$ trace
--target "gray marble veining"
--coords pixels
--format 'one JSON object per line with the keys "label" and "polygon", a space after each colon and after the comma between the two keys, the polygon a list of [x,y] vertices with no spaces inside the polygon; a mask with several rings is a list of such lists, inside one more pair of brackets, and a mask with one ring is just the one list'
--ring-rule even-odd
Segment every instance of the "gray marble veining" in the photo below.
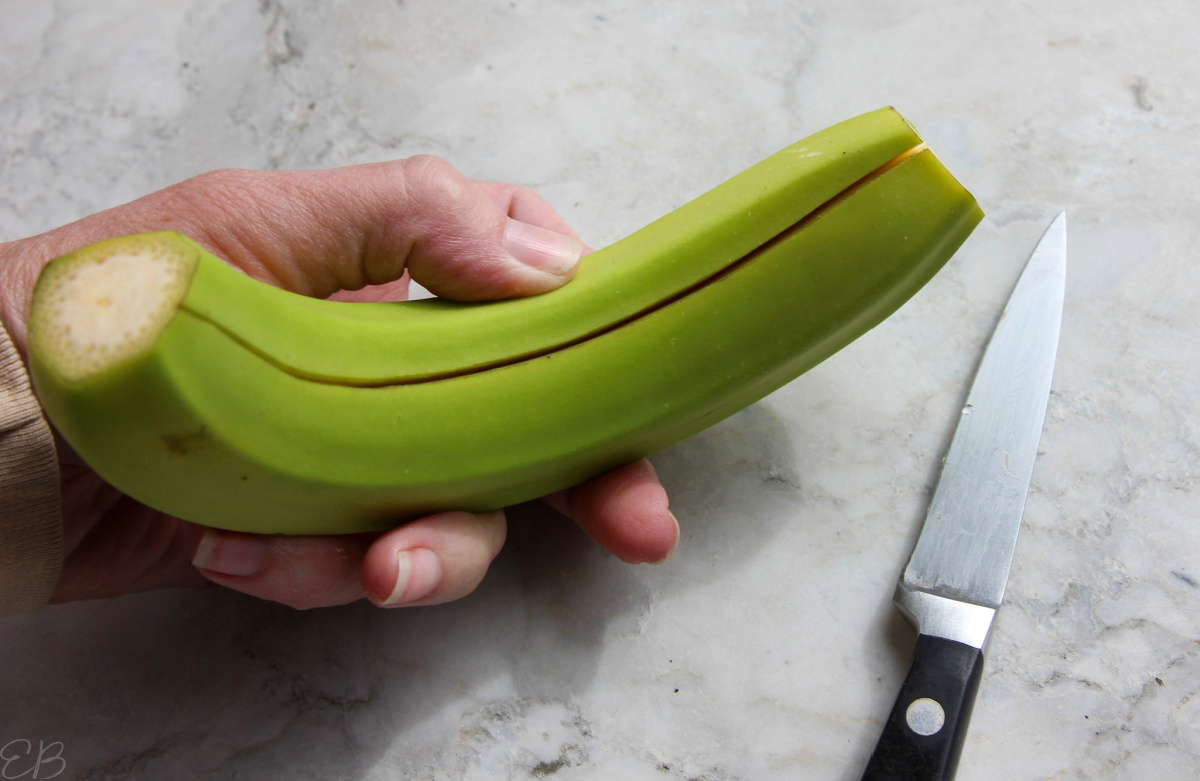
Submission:
{"label": "gray marble veining", "polygon": [[752,3],[367,0],[14,2],[0,9],[0,239],[30,235],[215,167],[324,167],[432,152],[473,176],[534,186],[596,247],[611,242],[801,136],[878,105],[897,105],[980,201],[989,218],[933,282],[892,318],[829,361],[752,408],[654,458],[684,530],[672,561],[658,568],[621,566],[543,508],[518,508],[509,545],[476,595],[449,606],[386,613],[363,605],[301,613],[220,591],[158,593],[63,607],[0,622],[0,744],[7,753],[46,744],[61,778],[857,779],[905,670],[914,636],[891,607],[892,588],[912,547],[975,363],[1024,260],[1053,214],[1071,214],[1071,258],[1062,340],[1045,429],[1005,604],[999,613],[959,777],[975,779],[1194,779],[1200,767],[1200,524],[1196,523],[1200,343],[1196,249],[1200,241],[1200,109],[1194,92],[1200,7],[1190,1],[937,4],[928,0]]}

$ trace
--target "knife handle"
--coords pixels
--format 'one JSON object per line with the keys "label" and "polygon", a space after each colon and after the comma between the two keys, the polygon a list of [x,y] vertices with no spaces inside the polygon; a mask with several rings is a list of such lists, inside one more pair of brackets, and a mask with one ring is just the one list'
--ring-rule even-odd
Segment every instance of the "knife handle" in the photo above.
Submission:
{"label": "knife handle", "polygon": [[969,645],[945,638],[919,635],[912,664],[863,776],[863,781],[951,781],[954,777],[982,672],[982,651]]}

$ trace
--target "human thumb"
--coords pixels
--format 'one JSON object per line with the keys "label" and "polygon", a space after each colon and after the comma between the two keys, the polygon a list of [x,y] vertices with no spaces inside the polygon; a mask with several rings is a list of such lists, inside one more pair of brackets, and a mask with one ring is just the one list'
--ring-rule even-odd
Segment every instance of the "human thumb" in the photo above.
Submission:
{"label": "human thumb", "polygon": [[342,269],[344,288],[395,280],[405,268],[413,279],[435,295],[456,300],[488,300],[538,294],[559,287],[572,278],[585,246],[576,236],[563,232],[564,222],[529,191],[522,191],[520,210],[515,199],[499,203],[443,159],[421,155],[373,170],[368,168],[342,169],[368,180],[349,185],[360,192],[366,203],[357,210],[367,214],[379,237],[362,256],[360,268]]}

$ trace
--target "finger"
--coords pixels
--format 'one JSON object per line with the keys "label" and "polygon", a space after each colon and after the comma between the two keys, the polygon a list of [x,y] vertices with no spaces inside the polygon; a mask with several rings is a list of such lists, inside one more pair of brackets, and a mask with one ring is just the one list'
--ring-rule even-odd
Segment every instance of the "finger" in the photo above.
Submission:
{"label": "finger", "polygon": [[[106,598],[137,592],[168,588],[198,587],[209,584],[188,564],[196,535],[194,526],[158,512],[119,494],[97,479],[70,479],[69,467],[64,472],[63,512],[62,516],[64,557],[60,576],[51,599],[52,604]],[[95,484],[99,490],[79,494],[74,491],[83,482]]]}
{"label": "finger", "polygon": [[[578,235],[551,205],[533,191],[517,185],[496,182],[472,181],[488,200],[514,220],[578,239]],[[401,280],[384,284],[365,287],[358,290],[343,290],[330,296],[331,300],[363,302],[400,301],[409,299],[409,276],[406,270]],[[591,250],[580,240],[579,244],[585,253]]]}
{"label": "finger", "polygon": [[362,584],[369,599],[377,605],[389,607],[439,604],[460,598],[472,592],[483,578],[491,562],[502,547],[506,534],[506,522],[502,511],[481,514],[453,511],[430,516],[404,525],[379,537],[367,553],[362,565]]}
{"label": "finger", "polygon": [[572,237],[579,238],[577,233],[555,209],[540,196],[527,188],[512,184],[482,181],[473,182],[490,201],[503,210],[510,218]]}
{"label": "finger", "polygon": [[466,300],[503,298],[540,293],[557,287],[571,278],[584,247],[575,235],[513,217],[507,209],[488,198],[484,191],[439,157],[422,156],[402,161],[407,211],[414,215],[406,236],[417,236],[406,263],[414,279],[437,296]]}
{"label": "finger", "polygon": [[356,535],[317,537],[265,536],[206,528],[193,555],[193,564],[200,573],[213,582],[250,595],[301,609],[339,605],[355,601],[364,596],[360,575],[363,559],[375,535]]}
{"label": "finger", "polygon": [[680,532],[678,522],[669,510],[667,494],[649,461],[643,459],[593,479],[571,489],[546,497],[549,504],[578,523],[585,533],[626,563],[660,563],[668,558],[677,546]]}

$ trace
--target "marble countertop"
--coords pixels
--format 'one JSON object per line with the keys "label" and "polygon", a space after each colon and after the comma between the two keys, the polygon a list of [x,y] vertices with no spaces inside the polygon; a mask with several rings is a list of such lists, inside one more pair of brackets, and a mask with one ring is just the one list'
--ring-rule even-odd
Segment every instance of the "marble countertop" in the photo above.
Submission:
{"label": "marble countertop", "polygon": [[316,0],[17,2],[4,3],[0,35],[0,239],[30,235],[215,167],[313,168],[435,152],[474,177],[525,183],[542,193],[597,247],[611,242],[802,136],[882,104],[899,107],[989,215],[944,271],[893,317],[826,363],[744,412],[654,458],[684,532],[676,555],[663,566],[625,567],[550,512],[530,504],[514,510],[511,541],[476,594],[449,606],[385,612],[364,604],[301,613],[224,591],[164,592],[52,608],[0,624],[0,763],[29,742],[48,751],[40,777],[92,779],[857,779],[907,667],[915,636],[891,606],[892,589],[914,541],[972,371],[1021,266],[1054,213],[1070,213],[1070,269],[1059,361],[1021,538],[958,776],[964,779],[1193,779],[1200,768],[1200,523],[1196,523],[1200,340],[1196,252],[1200,238],[1198,5],[1188,0],[955,3],[925,1],[698,3],[681,0],[323,2]]}

